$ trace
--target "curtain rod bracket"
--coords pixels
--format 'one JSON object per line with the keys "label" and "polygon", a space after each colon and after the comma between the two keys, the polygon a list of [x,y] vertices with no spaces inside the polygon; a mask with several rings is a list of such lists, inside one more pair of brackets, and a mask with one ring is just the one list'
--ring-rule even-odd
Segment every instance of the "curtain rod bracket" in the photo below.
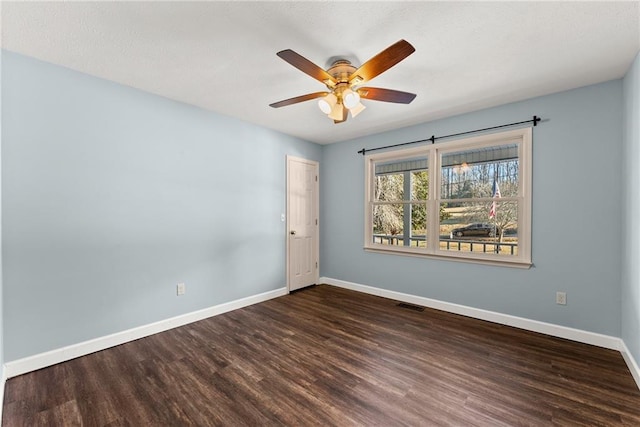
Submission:
{"label": "curtain rod bracket", "polygon": [[433,145],[434,143],[435,145],[435,137],[433,134],[430,139],[429,139]]}

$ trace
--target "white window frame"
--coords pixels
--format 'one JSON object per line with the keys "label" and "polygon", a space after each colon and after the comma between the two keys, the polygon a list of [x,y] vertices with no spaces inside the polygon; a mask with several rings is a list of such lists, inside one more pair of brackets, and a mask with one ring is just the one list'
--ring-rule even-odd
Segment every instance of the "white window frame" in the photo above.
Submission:
{"label": "white window frame", "polygon": [[[365,156],[365,180],[364,247],[365,251],[402,255],[413,256],[514,267],[527,268],[532,266],[531,251],[531,206],[532,184],[532,127],[519,129],[450,141],[437,144],[370,154]],[[439,236],[440,227],[439,208],[441,201],[441,155],[467,149],[475,149],[504,144],[514,144],[518,144],[519,164],[518,172],[519,185],[518,195],[504,200],[518,200],[518,255],[509,256],[487,253],[449,251],[440,249],[439,239],[427,238],[427,246],[423,248],[407,246],[385,245],[373,242],[372,209],[374,199],[375,163],[417,156],[427,156],[429,171],[429,197],[427,201],[427,217],[433,219],[427,223],[427,236]]]}

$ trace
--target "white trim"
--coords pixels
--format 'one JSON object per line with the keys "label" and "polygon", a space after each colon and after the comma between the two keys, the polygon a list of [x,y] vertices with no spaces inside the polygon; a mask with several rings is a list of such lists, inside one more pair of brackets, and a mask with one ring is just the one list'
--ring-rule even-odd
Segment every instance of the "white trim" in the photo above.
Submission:
{"label": "white trim", "polygon": [[622,340],[619,338],[558,325],[495,312],[423,297],[383,289],[325,277],[321,277],[320,282],[343,288],[378,296],[423,306],[487,321],[554,336],[601,347],[620,351]]}
{"label": "white trim", "polygon": [[620,351],[639,389],[640,389],[640,368],[636,361],[623,340],[619,340],[621,341],[621,346]]}
{"label": "white trim", "polygon": [[466,257],[464,254],[460,255],[454,252],[450,252],[446,255],[433,254],[425,253],[411,247],[397,246],[397,247],[389,245],[384,248],[364,248],[365,252],[381,253],[395,255],[433,259],[444,261],[448,261],[463,262],[477,264],[525,269],[529,269],[534,265],[531,263],[523,263],[514,261],[510,261],[503,258],[482,259]]}
{"label": "white trim", "polygon": [[5,363],[4,377],[10,378],[39,369],[79,357],[151,335],[201,320],[282,296],[288,293],[286,286],[278,289],[247,297],[167,319],[127,330],[42,353]]}

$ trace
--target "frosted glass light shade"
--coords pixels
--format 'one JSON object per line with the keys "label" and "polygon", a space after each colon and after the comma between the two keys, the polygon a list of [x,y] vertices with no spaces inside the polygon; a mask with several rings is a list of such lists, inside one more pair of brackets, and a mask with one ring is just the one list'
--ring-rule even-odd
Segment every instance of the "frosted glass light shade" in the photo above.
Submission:
{"label": "frosted glass light shade", "polygon": [[344,107],[345,106],[349,109],[351,109],[357,106],[360,102],[360,95],[356,92],[350,89],[346,89],[342,94]]}
{"label": "frosted glass light shade", "polygon": [[335,106],[337,101],[337,97],[332,92],[325,97],[321,99],[318,101],[318,105],[321,111],[325,114],[330,114]]}
{"label": "frosted glass light shade", "polygon": [[367,108],[360,102],[358,102],[358,104],[354,107],[350,109],[351,117],[354,118],[363,111],[363,110]]}
{"label": "frosted glass light shade", "polygon": [[337,121],[342,121],[343,119],[343,108],[344,108],[342,104],[336,104],[329,115],[327,116],[330,118]]}

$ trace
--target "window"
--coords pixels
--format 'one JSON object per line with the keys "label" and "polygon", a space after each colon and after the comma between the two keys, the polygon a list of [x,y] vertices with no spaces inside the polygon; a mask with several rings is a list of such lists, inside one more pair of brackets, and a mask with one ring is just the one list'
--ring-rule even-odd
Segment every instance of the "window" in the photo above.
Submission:
{"label": "window", "polygon": [[365,249],[393,253],[527,267],[531,265],[531,128],[522,129],[426,146],[367,155],[365,159],[366,167]]}

